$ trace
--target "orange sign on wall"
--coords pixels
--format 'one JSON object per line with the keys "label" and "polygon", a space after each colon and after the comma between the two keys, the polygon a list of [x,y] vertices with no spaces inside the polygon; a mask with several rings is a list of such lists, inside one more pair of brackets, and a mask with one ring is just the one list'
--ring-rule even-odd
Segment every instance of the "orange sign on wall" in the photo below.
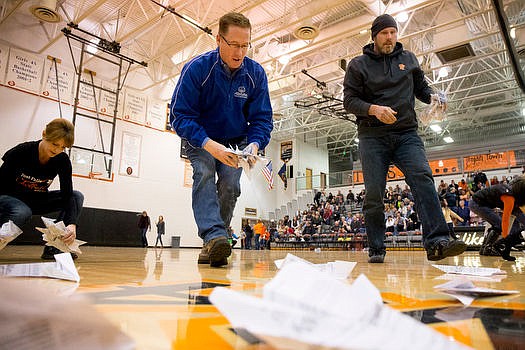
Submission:
{"label": "orange sign on wall", "polygon": [[432,171],[433,175],[442,175],[458,173],[460,172],[459,169],[458,159],[456,158],[451,158],[453,159],[449,159],[437,160],[429,161],[429,164]]}
{"label": "orange sign on wall", "polygon": [[510,166],[512,167],[516,166],[516,161],[514,151],[506,151],[508,152],[503,152],[477,155],[469,156],[464,158],[464,172],[471,172],[479,170],[498,169],[505,168]]}

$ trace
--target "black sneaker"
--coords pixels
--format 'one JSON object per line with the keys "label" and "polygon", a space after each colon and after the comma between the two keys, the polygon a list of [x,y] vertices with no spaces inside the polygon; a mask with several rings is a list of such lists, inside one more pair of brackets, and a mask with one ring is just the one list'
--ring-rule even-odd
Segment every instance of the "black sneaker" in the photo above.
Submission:
{"label": "black sneaker", "polygon": [[[63,253],[62,251],[55,247],[46,245],[41,256],[41,259],[46,260],[54,260],[54,255]],[[71,252],[72,259],[74,260],[78,258],[77,254],[73,252]]]}
{"label": "black sneaker", "polygon": [[386,251],[382,250],[378,250],[380,251],[369,251],[369,256],[368,263],[382,263],[384,262],[384,258],[386,254]]}
{"label": "black sneaker", "polygon": [[368,263],[383,263],[384,261],[385,253],[381,253],[383,254],[375,254],[370,256],[368,260]]}
{"label": "black sneaker", "polygon": [[435,261],[443,259],[448,257],[456,256],[462,254],[466,250],[467,246],[464,242],[460,240],[448,239],[443,239],[434,243],[431,247],[426,249],[427,251],[427,259],[431,261]]}
{"label": "black sneaker", "polygon": [[491,256],[500,256],[501,254],[493,247],[495,243],[498,239],[500,235],[500,233],[491,228],[490,228],[487,233],[484,237],[482,244],[480,248],[480,255]]}
{"label": "black sneaker", "polygon": [[502,238],[497,241],[494,245],[494,249],[498,251],[503,259],[509,261],[514,261],[517,259],[516,258],[510,255],[511,246],[507,241],[505,238]]}

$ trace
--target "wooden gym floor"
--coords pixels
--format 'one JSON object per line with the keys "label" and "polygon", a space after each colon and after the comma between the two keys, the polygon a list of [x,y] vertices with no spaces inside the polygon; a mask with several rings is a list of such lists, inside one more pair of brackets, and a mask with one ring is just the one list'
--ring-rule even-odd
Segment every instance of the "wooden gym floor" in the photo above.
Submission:
{"label": "wooden gym floor", "polygon": [[[351,283],[359,274],[364,273],[381,292],[384,302],[396,309],[405,312],[431,327],[475,349],[523,349],[525,342],[525,254],[514,252],[517,262],[508,262],[496,257],[484,257],[475,252],[467,252],[458,257],[441,260],[439,264],[487,267],[498,267],[507,272],[507,276],[498,282],[476,281],[476,285],[498,289],[519,290],[520,294],[475,300],[469,308],[463,308],[459,301],[433,290],[433,286],[446,282],[441,271],[432,267],[426,259],[425,251],[388,251],[384,264],[367,264],[367,252],[339,251],[290,251],[280,250],[250,251],[234,249],[228,267],[214,268],[196,263],[199,249],[94,247],[84,246],[82,255],[75,262],[81,278],[75,292],[87,296],[100,312],[136,342],[136,350],[173,349],[274,349],[262,341],[258,343],[234,334],[227,321],[207,299],[214,286],[225,286],[254,295],[261,295],[263,285],[276,274],[274,260],[282,258],[289,252],[315,263],[342,260],[358,262],[347,282]],[[22,246],[10,245],[0,251],[0,264],[40,262],[41,246]],[[76,286],[74,282],[36,278],[12,277],[38,283]],[[439,318],[445,313],[455,319],[448,322]]]}

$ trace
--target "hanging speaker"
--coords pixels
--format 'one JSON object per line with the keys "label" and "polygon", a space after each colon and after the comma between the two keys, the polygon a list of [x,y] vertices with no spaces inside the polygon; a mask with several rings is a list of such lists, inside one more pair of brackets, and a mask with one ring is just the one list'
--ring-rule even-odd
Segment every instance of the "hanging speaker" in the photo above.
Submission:
{"label": "hanging speaker", "polygon": [[347,66],[347,62],[346,59],[342,59],[339,61],[340,67],[343,71],[346,71]]}

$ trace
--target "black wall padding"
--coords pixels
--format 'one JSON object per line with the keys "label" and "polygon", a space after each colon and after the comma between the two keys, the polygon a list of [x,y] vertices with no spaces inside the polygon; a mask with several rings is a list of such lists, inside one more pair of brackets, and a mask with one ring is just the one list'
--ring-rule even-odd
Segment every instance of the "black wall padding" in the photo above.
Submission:
{"label": "black wall padding", "polygon": [[[87,245],[141,247],[141,237],[137,226],[139,217],[136,212],[132,212],[92,208],[83,208],[79,223],[77,230],[77,239],[88,242]],[[43,245],[42,234],[34,228],[37,227],[45,227],[39,216],[34,215],[30,223],[21,228],[25,231],[14,241],[9,244],[30,244]],[[52,213],[44,216],[51,218],[56,218],[58,213]],[[156,232],[154,226],[151,232]]]}

